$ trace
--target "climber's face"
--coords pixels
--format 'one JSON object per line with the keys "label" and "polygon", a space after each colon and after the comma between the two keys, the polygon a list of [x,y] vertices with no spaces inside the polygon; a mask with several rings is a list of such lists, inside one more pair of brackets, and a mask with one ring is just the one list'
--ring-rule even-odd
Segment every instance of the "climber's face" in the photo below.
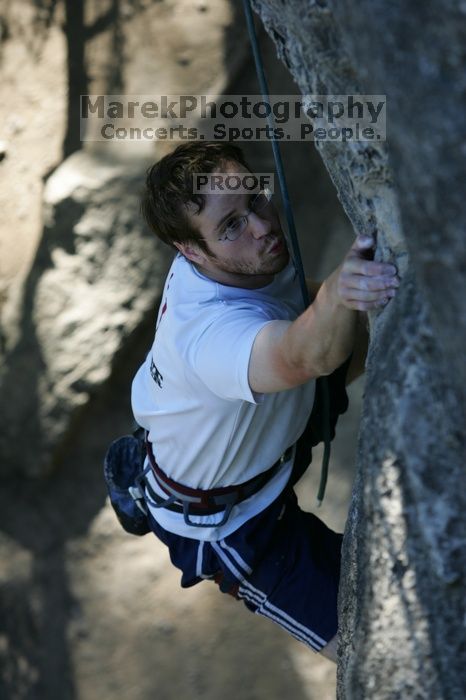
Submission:
{"label": "climber's face", "polygon": [[[237,194],[215,193],[207,192],[205,196],[205,205],[200,213],[196,211],[195,205],[188,205],[188,216],[192,225],[199,231],[207,246],[207,251],[202,250],[194,244],[176,244],[178,249],[205,275],[223,284],[247,288],[258,288],[269,284],[275,275],[285,267],[290,258],[277,211],[273,203],[264,192],[259,195],[246,193]],[[214,172],[226,174],[249,173],[244,167],[236,163],[227,163],[224,169]]]}

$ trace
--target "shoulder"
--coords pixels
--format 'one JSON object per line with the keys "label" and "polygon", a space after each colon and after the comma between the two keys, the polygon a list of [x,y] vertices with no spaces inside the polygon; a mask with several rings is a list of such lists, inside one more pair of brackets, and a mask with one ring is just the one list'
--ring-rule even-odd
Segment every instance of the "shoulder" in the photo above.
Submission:
{"label": "shoulder", "polygon": [[202,275],[190,261],[185,258],[182,254],[178,253],[173,262],[169,273],[167,277],[167,285],[171,290],[172,294],[176,294],[179,299],[180,303],[197,304],[205,303],[211,301],[215,301],[219,296],[216,282]]}

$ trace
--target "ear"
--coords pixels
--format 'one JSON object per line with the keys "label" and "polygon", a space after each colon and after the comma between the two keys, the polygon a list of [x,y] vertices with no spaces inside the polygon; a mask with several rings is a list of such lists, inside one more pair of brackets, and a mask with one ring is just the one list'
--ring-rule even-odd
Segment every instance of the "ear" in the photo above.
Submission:
{"label": "ear", "polygon": [[182,255],[192,262],[200,264],[205,260],[205,254],[193,243],[186,243],[174,242],[174,245]]}

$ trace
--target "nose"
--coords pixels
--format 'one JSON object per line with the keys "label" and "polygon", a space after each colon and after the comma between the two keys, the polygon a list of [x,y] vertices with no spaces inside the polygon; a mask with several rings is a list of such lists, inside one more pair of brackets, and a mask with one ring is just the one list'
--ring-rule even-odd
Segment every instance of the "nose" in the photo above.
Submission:
{"label": "nose", "polygon": [[271,230],[272,225],[270,221],[266,219],[261,217],[253,212],[250,212],[249,217],[249,225],[250,231],[254,238],[259,239],[269,234]]}

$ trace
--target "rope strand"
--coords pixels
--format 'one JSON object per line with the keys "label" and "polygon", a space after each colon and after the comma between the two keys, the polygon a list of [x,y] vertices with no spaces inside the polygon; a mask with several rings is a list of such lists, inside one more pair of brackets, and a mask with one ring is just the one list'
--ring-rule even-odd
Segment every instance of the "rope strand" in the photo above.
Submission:
{"label": "rope strand", "polygon": [[[294,263],[298,274],[303,302],[306,309],[309,305],[309,295],[305,279],[303,264],[290,200],[283,166],[279,144],[276,139],[272,138],[271,142],[288,228]],[[330,398],[327,377],[319,377],[316,382],[316,395],[320,390],[323,407],[323,415],[322,433],[324,437],[324,449],[322,462],[320,483],[317,496],[318,506],[322,503],[325,493],[328,475],[328,468],[330,456]],[[255,29],[250,0],[243,0],[244,11],[254,59],[258,81],[263,100],[270,108],[270,98],[262,59]],[[271,115],[272,110],[268,109],[267,121],[273,132],[274,121]]]}

